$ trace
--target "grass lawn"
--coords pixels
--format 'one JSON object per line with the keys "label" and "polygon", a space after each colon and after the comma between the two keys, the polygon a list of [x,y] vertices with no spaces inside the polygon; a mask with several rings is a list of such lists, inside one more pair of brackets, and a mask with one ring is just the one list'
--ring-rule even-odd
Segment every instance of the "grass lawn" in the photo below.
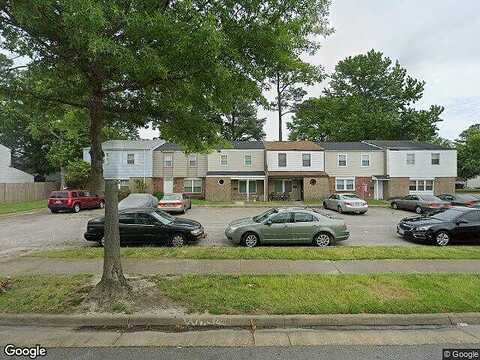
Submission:
{"label": "grass lawn", "polygon": [[0,215],[21,212],[28,211],[36,209],[46,208],[47,206],[47,200],[39,200],[35,201],[15,203],[4,203],[0,204]]}
{"label": "grass lawn", "polygon": [[0,278],[0,313],[63,313],[70,312],[76,308],[82,301],[90,289],[89,283],[91,278],[91,275],[58,276],[60,275],[37,276],[23,276],[11,278]]}
{"label": "grass lawn", "polygon": [[369,199],[367,201],[368,205],[373,206],[379,206],[386,207],[390,207],[390,202],[385,200],[381,200]]}
{"label": "grass lawn", "polygon": [[[470,246],[451,246],[443,248],[430,246],[408,247],[362,246],[341,246],[322,249],[313,247],[261,247],[252,249],[240,247],[189,247],[177,248],[155,247],[121,247],[121,256],[129,258],[146,258],[158,259],[162,258],[193,259],[260,259],[283,260],[353,260],[376,259],[480,259],[480,247]],[[85,248],[49,250],[31,253],[27,256],[47,258],[90,259],[103,257],[103,248],[95,247],[85,247]]]}
{"label": "grass lawn", "polygon": [[191,312],[219,314],[295,314],[378,313],[431,313],[454,312],[480,312],[480,274],[427,274],[397,275],[390,275],[286,275],[236,276],[214,275],[210,276],[192,275],[172,278],[156,277],[155,279],[162,293],[183,306]]}

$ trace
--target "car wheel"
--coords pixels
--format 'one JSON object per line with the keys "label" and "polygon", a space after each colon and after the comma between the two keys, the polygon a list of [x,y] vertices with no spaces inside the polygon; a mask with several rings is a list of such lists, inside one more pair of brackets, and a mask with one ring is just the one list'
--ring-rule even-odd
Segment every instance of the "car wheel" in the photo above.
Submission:
{"label": "car wheel", "polygon": [[445,231],[441,231],[435,234],[435,241],[436,245],[441,246],[446,246],[450,243],[451,237],[449,233]]}
{"label": "car wheel", "polygon": [[398,209],[398,204],[395,202],[394,201],[391,205],[392,208],[396,210]]}
{"label": "car wheel", "polygon": [[80,212],[80,203],[79,205],[78,203],[74,205],[72,209],[73,212],[76,213]]}
{"label": "car wheel", "polygon": [[185,245],[185,239],[184,235],[180,233],[175,233],[177,234],[174,234],[171,240],[170,245],[173,247],[181,247]]}
{"label": "car wheel", "polygon": [[419,206],[418,205],[415,209],[415,212],[418,214],[422,214],[423,211],[421,207]]}
{"label": "car wheel", "polygon": [[343,213],[343,210],[341,206],[339,205],[337,208],[338,213]]}
{"label": "car wheel", "polygon": [[314,238],[314,245],[318,247],[325,247],[329,246],[332,242],[333,237],[330,234],[322,232],[324,233],[322,233],[317,234]]}
{"label": "car wheel", "polygon": [[243,237],[242,244],[246,247],[252,248],[258,245],[259,244],[259,240],[258,235],[257,235],[254,233],[246,233]]}
{"label": "car wheel", "polygon": [[105,202],[104,201],[100,201],[99,206],[100,209],[103,209],[105,206]]}

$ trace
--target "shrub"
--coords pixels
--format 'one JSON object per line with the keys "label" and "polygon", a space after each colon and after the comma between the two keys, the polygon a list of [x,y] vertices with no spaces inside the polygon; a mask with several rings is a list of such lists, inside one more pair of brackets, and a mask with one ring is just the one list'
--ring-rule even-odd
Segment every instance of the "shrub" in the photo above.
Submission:
{"label": "shrub", "polygon": [[146,183],[143,179],[139,178],[133,180],[135,188],[135,192],[141,193],[145,193],[147,188],[147,184]]}
{"label": "shrub", "polygon": [[65,179],[66,185],[70,188],[86,188],[88,184],[89,180],[90,168],[90,163],[86,162],[82,160],[72,161],[67,164],[66,169]]}
{"label": "shrub", "polygon": [[153,194],[157,199],[161,200],[163,197],[164,193],[162,192],[161,192],[157,191],[159,192],[154,192],[154,194]]}

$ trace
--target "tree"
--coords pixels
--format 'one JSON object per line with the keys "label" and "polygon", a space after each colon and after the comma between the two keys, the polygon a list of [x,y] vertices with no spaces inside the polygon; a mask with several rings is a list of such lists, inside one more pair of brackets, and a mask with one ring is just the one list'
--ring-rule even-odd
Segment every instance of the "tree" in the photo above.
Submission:
{"label": "tree", "polygon": [[307,92],[303,89],[301,85],[312,85],[322,80],[322,69],[304,62],[298,61],[293,64],[279,67],[275,70],[271,80],[275,93],[275,100],[270,103],[270,108],[278,113],[279,142],[283,140],[283,117],[288,114],[295,112],[299,103],[302,101]]}
{"label": "tree", "polygon": [[[314,35],[320,32],[328,14],[328,0],[278,0],[273,3],[264,0],[222,1],[121,0],[117,1],[83,0],[30,0],[24,1],[0,0],[0,34],[3,38],[2,48],[11,53],[27,58],[28,79],[21,78],[22,66],[4,66],[0,80],[0,88],[13,96],[34,98],[45,103],[68,105],[87,112],[89,121],[89,139],[91,150],[91,189],[98,190],[102,185],[103,165],[102,139],[103,129],[113,119],[118,118],[141,127],[151,121],[167,140],[178,142],[188,151],[199,151],[213,147],[221,140],[219,124],[211,120],[213,115],[221,113],[225,98],[232,88],[242,89],[243,93],[258,92],[271,68],[282,63],[291,63],[299,59],[300,50],[315,46]],[[113,230],[105,238],[105,263],[103,275],[96,291],[109,296],[126,283],[121,270],[118,235],[118,218],[113,206],[107,206],[105,227]]]}
{"label": "tree", "polygon": [[458,161],[458,176],[464,179],[470,179],[480,175],[480,124],[475,124],[462,132],[456,141],[456,145]]}
{"label": "tree", "polygon": [[432,141],[436,136],[438,130],[436,124],[442,121],[440,117],[444,109],[440,106],[434,105],[427,110],[419,109],[414,105],[422,98],[425,83],[408,75],[406,69],[402,68],[398,62],[393,63],[388,57],[384,57],[382,53],[372,50],[365,54],[352,57],[348,57],[337,64],[322,97],[310,99],[299,105],[292,122],[288,126],[291,131],[290,139],[299,139],[341,141],[356,141],[368,139],[399,139],[425,141]]}
{"label": "tree", "polygon": [[230,141],[262,140],[265,136],[263,129],[266,119],[266,118],[259,119],[257,116],[257,109],[254,103],[242,100],[240,100],[233,106],[232,111],[222,117],[223,122],[221,135],[225,140]]}

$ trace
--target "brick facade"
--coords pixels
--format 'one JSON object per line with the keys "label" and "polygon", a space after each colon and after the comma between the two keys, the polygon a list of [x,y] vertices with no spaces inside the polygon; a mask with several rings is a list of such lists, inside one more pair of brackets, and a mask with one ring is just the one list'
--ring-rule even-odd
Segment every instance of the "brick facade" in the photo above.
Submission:
{"label": "brick facade", "polygon": [[360,198],[365,199],[372,199],[374,196],[374,182],[371,177],[356,177],[355,180],[355,192]]}
{"label": "brick facade", "polygon": [[450,194],[455,193],[455,186],[456,178],[452,177],[439,177],[434,179],[434,194],[437,195],[448,193]]}
{"label": "brick facade", "polygon": [[162,192],[162,194],[164,190],[163,185],[163,178],[155,177],[152,179],[153,187],[153,192]]}
{"label": "brick facade", "polygon": [[[227,201],[225,202],[231,201],[231,179],[228,177],[207,177],[205,180],[205,196],[206,200],[213,201]],[[218,183],[221,180],[223,180],[223,184]]]}
{"label": "brick facade", "polygon": [[410,182],[409,178],[404,177],[400,178],[399,177],[395,178],[390,178],[390,180],[385,182],[384,193],[384,198],[389,199],[397,197],[401,197],[405,196],[409,194],[409,182]]}
{"label": "brick facade", "polygon": [[303,199],[308,201],[309,200],[322,200],[329,196],[330,191],[329,178],[327,177],[304,177],[303,180]]}

